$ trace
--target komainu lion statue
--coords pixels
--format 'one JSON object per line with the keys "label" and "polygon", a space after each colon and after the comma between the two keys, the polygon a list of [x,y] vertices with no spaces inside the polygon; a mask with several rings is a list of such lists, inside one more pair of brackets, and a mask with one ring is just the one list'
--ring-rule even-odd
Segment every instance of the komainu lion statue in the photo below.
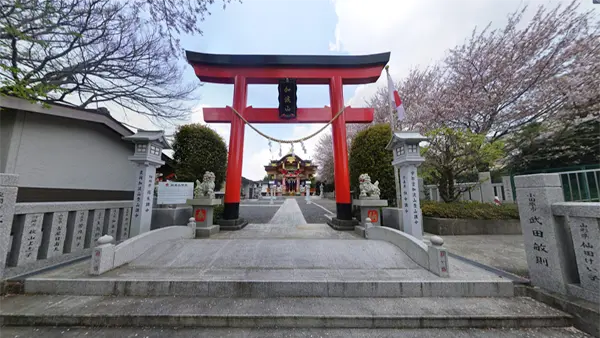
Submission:
{"label": "komainu lion statue", "polygon": [[199,198],[206,197],[214,199],[215,197],[214,189],[215,187],[215,176],[213,172],[206,171],[203,177],[202,183],[198,180],[196,180],[196,187],[194,191],[194,198]]}
{"label": "komainu lion statue", "polygon": [[379,199],[380,194],[380,190],[378,186],[379,182],[377,181],[373,184],[369,175],[367,174],[361,174],[359,177],[359,185],[360,193],[359,198],[366,198],[366,197],[374,199]]}

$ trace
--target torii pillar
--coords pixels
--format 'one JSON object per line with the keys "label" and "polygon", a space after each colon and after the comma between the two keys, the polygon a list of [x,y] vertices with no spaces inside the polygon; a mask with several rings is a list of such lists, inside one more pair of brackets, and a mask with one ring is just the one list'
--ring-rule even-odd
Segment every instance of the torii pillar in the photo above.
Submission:
{"label": "torii pillar", "polygon": [[[250,123],[327,123],[344,107],[343,84],[353,85],[373,83],[379,78],[384,67],[389,61],[390,53],[356,56],[230,55],[209,54],[186,51],[187,60],[192,65],[197,76],[203,82],[234,84],[233,108]],[[296,118],[288,119],[280,119],[278,108],[254,108],[247,105],[247,84],[276,84],[282,79],[294,79],[298,85],[325,84],[329,86],[331,108],[298,108]],[[220,222],[221,230],[239,230],[248,223],[239,216],[239,210],[244,138],[244,123],[233,111],[231,107],[203,109],[204,119],[206,123],[231,123],[231,127],[223,218]],[[346,123],[369,123],[373,122],[374,108],[347,108],[332,124],[336,202],[336,216],[328,224],[338,230],[353,230],[358,221],[352,219],[347,143],[346,138]],[[277,96],[274,91],[274,101]]]}

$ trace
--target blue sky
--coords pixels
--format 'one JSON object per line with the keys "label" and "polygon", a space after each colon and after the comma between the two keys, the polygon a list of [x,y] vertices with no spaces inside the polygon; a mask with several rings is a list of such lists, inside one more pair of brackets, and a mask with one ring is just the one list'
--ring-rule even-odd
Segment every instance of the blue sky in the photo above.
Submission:
{"label": "blue sky", "polygon": [[[204,36],[182,37],[182,46],[186,49],[199,52],[233,54],[297,54],[354,55],[391,52],[390,71],[395,80],[399,80],[413,67],[423,67],[442,58],[448,49],[462,43],[476,26],[481,28],[491,22],[494,27],[505,25],[507,14],[527,4],[532,9],[543,3],[571,3],[569,0],[367,0],[244,0],[242,4],[233,2],[223,11],[218,3],[210,9],[212,13],[202,24]],[[266,140],[246,126],[243,175],[251,179],[261,179],[265,174],[262,167],[271,157]],[[205,84],[200,90],[201,97],[187,122],[202,122],[202,107],[222,107],[232,104],[233,85]],[[317,130],[321,125],[278,124],[274,125],[258,125],[260,130],[274,137],[288,139],[303,137]],[[330,103],[327,86],[301,86],[298,90],[299,107],[321,107]],[[277,107],[277,86],[254,86],[248,88],[248,104],[257,107]],[[361,86],[344,86],[344,97],[348,105],[362,106],[367,98],[374,93],[378,86],[384,86],[385,75],[374,84]],[[144,118],[130,115],[126,116],[115,111],[116,118],[142,128],[158,128]],[[229,143],[229,124],[210,124],[214,128]],[[582,0],[582,10],[599,9],[600,5],[592,5],[592,0]],[[308,154],[304,157],[311,157],[318,136],[307,142]],[[187,66],[187,80],[196,80],[191,66]],[[280,149],[276,148],[272,153],[276,157]],[[531,9],[525,21],[533,15]],[[167,134],[172,133],[174,129],[168,128]],[[285,154],[289,146],[282,149]]]}

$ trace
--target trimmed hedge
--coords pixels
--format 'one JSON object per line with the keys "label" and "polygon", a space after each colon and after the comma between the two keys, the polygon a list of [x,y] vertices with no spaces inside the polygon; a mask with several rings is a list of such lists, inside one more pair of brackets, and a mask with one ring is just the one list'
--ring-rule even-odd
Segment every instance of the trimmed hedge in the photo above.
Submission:
{"label": "trimmed hedge", "polygon": [[423,217],[451,218],[460,219],[500,220],[505,219],[519,219],[519,215],[517,205],[508,203],[499,206],[489,203],[485,203],[469,201],[454,202],[450,203],[445,203],[430,201],[421,201],[421,206]]}
{"label": "trimmed hedge", "polygon": [[189,182],[202,181],[204,173],[209,170],[215,174],[215,191],[219,191],[225,179],[227,164],[227,159],[228,151],[226,143],[221,136],[207,125],[197,124],[187,124],[178,127],[173,145],[175,166],[175,171],[178,181]]}
{"label": "trimmed hedge", "polygon": [[224,206],[225,205],[222,204],[214,206],[213,211],[213,223],[214,223],[218,220],[222,219],[224,211]]}
{"label": "trimmed hedge", "polygon": [[391,130],[389,124],[377,124],[357,133],[352,142],[349,155],[350,182],[351,188],[355,193],[355,197],[358,197],[359,187],[359,174],[368,173],[372,182],[379,181],[379,187],[381,191],[381,199],[387,200],[390,206],[394,206],[395,196],[395,182],[393,168],[391,164],[393,157],[393,153],[385,148],[391,137]]}

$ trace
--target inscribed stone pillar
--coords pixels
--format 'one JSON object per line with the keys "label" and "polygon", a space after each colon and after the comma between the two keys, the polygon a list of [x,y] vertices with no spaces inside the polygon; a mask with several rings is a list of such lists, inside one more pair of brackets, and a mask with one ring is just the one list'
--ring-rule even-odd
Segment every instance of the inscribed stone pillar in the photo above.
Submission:
{"label": "inscribed stone pillar", "polygon": [[387,150],[393,151],[393,158],[392,165],[400,169],[400,179],[402,198],[400,207],[403,211],[403,227],[405,232],[422,241],[423,232],[422,219],[422,214],[420,206],[420,200],[419,183],[417,175],[417,167],[425,160],[420,154],[420,148],[419,143],[428,139],[417,132],[394,132],[390,141],[386,147]]}
{"label": "inscribed stone pillar", "polygon": [[130,227],[131,223],[131,218],[132,208],[123,208],[123,215],[121,223],[120,230],[118,233],[118,239],[116,240],[120,241],[125,240],[129,238]]}
{"label": "inscribed stone pillar", "polygon": [[91,231],[89,235],[90,239],[90,247],[94,247],[97,240],[103,235],[105,222],[105,209],[97,209],[92,211]]}
{"label": "inscribed stone pillar", "polygon": [[84,249],[85,240],[86,236],[88,220],[88,210],[80,210],[76,211],[74,217],[68,220],[67,227],[67,234],[65,246],[65,253],[69,253],[78,251]]}
{"label": "inscribed stone pillar", "polygon": [[6,265],[6,260],[8,253],[7,251],[10,245],[10,236],[18,188],[17,189],[18,179],[18,175],[10,174],[0,174],[0,280],[2,280],[4,273],[4,269]]}
{"label": "inscribed stone pillar", "polygon": [[563,192],[560,178],[558,174],[537,174],[533,175],[515,176],[515,182],[520,220],[531,281],[535,285],[545,289],[563,294],[567,293],[567,284],[577,280],[575,266],[570,266],[575,259],[569,249],[571,238],[567,231],[567,225],[557,217],[552,216],[551,204],[563,201]]}
{"label": "inscribed stone pillar", "polygon": [[599,219],[594,217],[576,217],[570,216],[569,223],[573,240],[575,253],[581,286],[586,290],[591,291],[597,295],[600,291],[600,276],[599,271],[600,263],[600,226]]}
{"label": "inscribed stone pillar", "polygon": [[153,165],[138,165],[136,172],[136,187],[134,193],[133,210],[130,231],[130,235],[131,237],[150,231],[152,211],[152,203],[154,195],[154,184],[156,169]]}
{"label": "inscribed stone pillar", "polygon": [[493,203],[495,195],[494,196],[494,191],[491,179],[491,173],[489,172],[481,172],[479,173],[478,174],[478,179],[480,183],[480,186],[482,198],[482,202],[487,203]]}
{"label": "inscribed stone pillar", "polygon": [[66,236],[68,212],[54,212],[51,218],[49,216],[44,222],[44,230],[44,234],[49,238],[42,241],[41,258],[49,258],[62,255],[64,251],[64,244]]}
{"label": "inscribed stone pillar", "polygon": [[514,199],[512,185],[510,176],[502,176],[502,182],[504,190],[505,200],[505,202],[512,203],[514,203]]}
{"label": "inscribed stone pillar", "polygon": [[135,144],[135,153],[128,159],[137,164],[134,177],[136,184],[134,194],[132,217],[129,233],[131,237],[150,231],[151,227],[151,218],[154,194],[154,185],[156,174],[156,168],[164,164],[161,158],[163,149],[171,149],[164,136],[164,130],[154,131],[139,130],[136,134],[122,138],[131,141]]}
{"label": "inscribed stone pillar", "polygon": [[16,239],[15,245],[11,248],[14,252],[11,253],[11,265],[16,266],[20,266],[24,264],[36,261],[38,257],[39,248],[42,240],[42,227],[44,215],[43,213],[38,213],[34,214],[27,214],[23,217],[20,218],[20,221],[17,227],[18,231],[15,235]]}
{"label": "inscribed stone pillar", "polygon": [[418,189],[417,168],[415,165],[408,165],[400,167],[400,181],[402,194],[403,222],[405,232],[420,240],[422,239],[422,214],[420,206],[419,193]]}
{"label": "inscribed stone pillar", "polygon": [[119,217],[119,208],[114,208],[109,210],[108,224],[108,228],[107,233],[109,235],[115,239],[117,238],[118,223]]}

